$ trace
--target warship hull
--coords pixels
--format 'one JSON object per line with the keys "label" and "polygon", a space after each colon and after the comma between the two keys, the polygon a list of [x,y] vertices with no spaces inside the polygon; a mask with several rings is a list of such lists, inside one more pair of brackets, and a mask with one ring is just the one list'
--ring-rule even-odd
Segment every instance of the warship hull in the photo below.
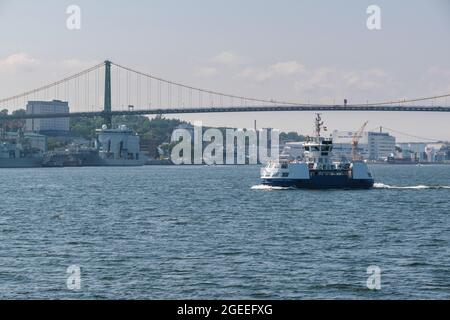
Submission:
{"label": "warship hull", "polygon": [[111,159],[99,159],[97,166],[113,166],[111,167],[118,166],[126,166],[131,167],[144,166],[146,161],[146,160],[131,160]]}
{"label": "warship hull", "polygon": [[57,154],[50,154],[46,156],[43,162],[43,167],[89,167],[112,166],[143,166],[146,161],[146,157],[141,160],[131,159],[106,159],[102,158],[97,150],[89,150],[87,151],[81,151]]}
{"label": "warship hull", "polygon": [[30,168],[41,167],[42,165],[42,158],[22,158],[10,159],[0,158],[0,168]]}

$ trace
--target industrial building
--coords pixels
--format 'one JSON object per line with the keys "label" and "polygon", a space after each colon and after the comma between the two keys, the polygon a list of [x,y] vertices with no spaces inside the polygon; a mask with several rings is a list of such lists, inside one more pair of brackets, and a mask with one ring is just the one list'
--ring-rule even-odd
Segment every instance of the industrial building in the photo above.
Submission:
{"label": "industrial building", "polygon": [[[30,119],[26,120],[26,131],[30,132],[43,133],[60,133],[64,134],[69,132],[69,118],[44,118],[40,119]],[[69,107],[68,102],[65,102],[57,100],[51,101],[29,101],[26,107],[26,114],[48,114],[65,113],[69,113]]]}

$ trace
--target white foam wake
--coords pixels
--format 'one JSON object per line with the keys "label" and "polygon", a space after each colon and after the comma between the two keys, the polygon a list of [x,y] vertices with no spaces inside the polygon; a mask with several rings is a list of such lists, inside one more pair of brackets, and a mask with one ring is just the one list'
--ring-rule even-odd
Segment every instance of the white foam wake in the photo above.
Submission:
{"label": "white foam wake", "polygon": [[383,189],[410,189],[414,190],[431,189],[450,189],[450,186],[430,186],[426,185],[406,186],[393,186],[381,183],[375,183],[374,186],[374,188]]}
{"label": "white foam wake", "polygon": [[276,186],[262,185],[256,185],[251,187],[252,190],[287,190],[294,189],[291,187],[280,187]]}

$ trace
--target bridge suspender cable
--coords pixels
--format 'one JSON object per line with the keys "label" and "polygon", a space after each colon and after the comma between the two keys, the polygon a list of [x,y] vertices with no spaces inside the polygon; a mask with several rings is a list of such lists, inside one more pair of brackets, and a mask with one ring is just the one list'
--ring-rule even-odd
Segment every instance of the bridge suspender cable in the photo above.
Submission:
{"label": "bridge suspender cable", "polygon": [[[90,94],[89,83],[89,73],[94,71],[98,74],[100,68],[105,68],[105,74],[109,72],[112,64],[117,68],[118,80],[117,96],[120,104],[120,70],[125,70],[127,74],[125,94],[128,106],[131,101],[130,74],[135,74],[138,87],[136,101],[141,103],[141,77],[145,77],[149,83],[149,88],[147,94],[151,100],[152,81],[156,81],[156,95],[157,108],[168,110],[162,107],[161,102],[163,92],[161,84],[165,85],[168,94],[167,98],[168,106],[172,106],[176,100],[172,95],[178,92],[179,100],[182,100],[183,89],[186,93],[189,103],[192,107],[193,93],[198,93],[198,101],[200,105],[194,107],[199,110],[204,109],[209,112],[217,106],[214,102],[214,98],[218,98],[223,104],[223,98],[229,98],[232,104],[218,109],[224,109],[220,112],[225,112],[227,106],[232,112],[246,110],[252,111],[265,111],[278,108],[282,111],[312,111],[316,110],[331,111],[409,111],[425,111],[448,112],[450,107],[436,106],[431,107],[423,106],[412,107],[404,104],[416,102],[448,98],[450,94],[428,97],[371,103],[355,104],[321,104],[301,103],[253,98],[223,93],[216,91],[203,89],[168,80],[108,61],[105,61],[90,68],[50,84],[4,99],[0,99],[0,105],[6,103],[38,94],[42,92],[48,92],[50,88],[55,88],[55,95],[59,93],[59,84],[67,86],[67,93],[71,88],[66,84],[74,79],[75,93],[74,99],[77,107],[80,102],[89,102]],[[80,85],[79,81],[84,76],[85,82],[85,97],[79,97]],[[110,110],[110,96],[106,94],[105,99],[107,108],[106,113],[118,110]],[[96,92],[96,105],[101,103],[100,95]],[[178,110],[183,105],[185,101],[178,101]],[[97,76],[95,82],[98,87],[100,83],[100,77]],[[252,106],[247,103],[263,104],[263,106]],[[234,107],[235,101],[240,101],[240,106]],[[107,81],[106,87],[111,86],[111,82]],[[153,102],[147,100],[147,104]],[[154,106],[148,105],[149,109]],[[116,104],[116,108],[121,107]],[[97,87],[96,91],[101,89]]]}
{"label": "bridge suspender cable", "polygon": [[[168,84],[169,86],[173,86],[172,85],[199,92],[220,96],[224,97],[237,99],[256,102],[267,103],[275,105],[275,104],[292,105],[298,105],[297,103],[291,102],[270,100],[254,98],[228,94],[210,90],[203,89],[183,84],[175,82],[158,77],[154,76],[150,74],[135,70],[131,68],[120,65],[113,62],[111,64],[122,69],[160,82]],[[313,104],[301,104],[304,105],[309,105],[313,106]]]}
{"label": "bridge suspender cable", "polygon": [[[203,89],[179,83],[168,80],[146,73],[124,66],[112,62],[112,64],[119,68],[147,77],[151,79],[165,83],[169,85],[169,86],[173,85],[192,90],[201,92],[220,96],[230,98],[240,99],[240,100],[257,102],[274,104],[289,105],[319,106],[323,104],[300,103],[274,100],[261,99],[248,97],[233,95],[215,91]],[[392,105],[396,105],[408,103],[424,101],[437,99],[450,97],[450,94],[443,95],[439,95],[430,97],[417,98],[411,99],[395,100],[380,102],[370,103],[369,106]],[[368,104],[348,104],[348,106],[363,106]]]}
{"label": "bridge suspender cable", "polygon": [[29,96],[36,93],[43,91],[67,82],[74,79],[78,78],[99,68],[100,68],[104,67],[104,63],[102,63],[82,71],[78,73],[67,77],[60,80],[41,87],[13,96],[8,98],[2,99],[0,99],[0,104],[25,97]]}

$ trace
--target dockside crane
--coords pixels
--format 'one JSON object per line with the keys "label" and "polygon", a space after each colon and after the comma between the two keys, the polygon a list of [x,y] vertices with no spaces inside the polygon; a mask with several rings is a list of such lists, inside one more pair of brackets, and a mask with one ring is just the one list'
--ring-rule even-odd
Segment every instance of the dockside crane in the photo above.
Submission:
{"label": "dockside crane", "polygon": [[368,123],[368,121],[366,121],[363,125],[358,131],[354,133],[352,140],[352,155],[353,161],[358,161],[362,160],[362,158],[359,154],[358,156],[358,145],[364,131]]}

